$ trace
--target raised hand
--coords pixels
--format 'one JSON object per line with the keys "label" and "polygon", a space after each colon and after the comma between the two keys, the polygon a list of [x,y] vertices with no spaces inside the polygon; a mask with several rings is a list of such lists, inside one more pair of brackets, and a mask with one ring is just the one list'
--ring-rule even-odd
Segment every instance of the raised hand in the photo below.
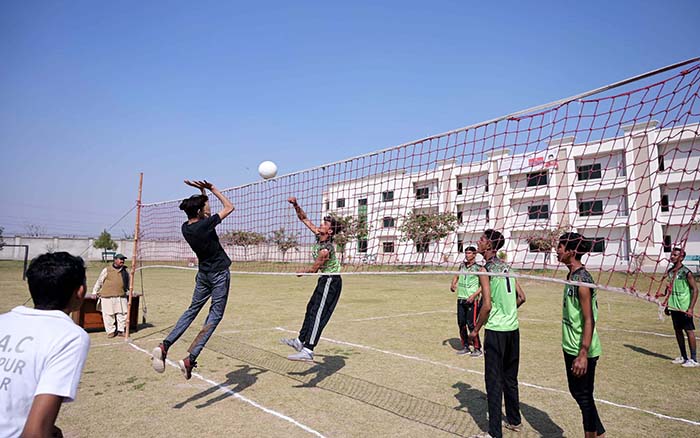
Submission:
{"label": "raised hand", "polygon": [[298,204],[297,203],[297,198],[292,196],[293,197],[289,197],[287,201],[291,204],[294,205]]}

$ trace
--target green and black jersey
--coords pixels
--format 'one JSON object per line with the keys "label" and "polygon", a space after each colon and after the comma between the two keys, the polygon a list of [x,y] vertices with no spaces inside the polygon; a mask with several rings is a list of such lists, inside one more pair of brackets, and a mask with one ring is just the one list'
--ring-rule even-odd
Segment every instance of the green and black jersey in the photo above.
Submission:
{"label": "green and black jersey", "polygon": [[672,289],[670,297],[668,301],[668,305],[671,309],[685,312],[689,308],[692,294],[690,286],[687,280],[688,275],[692,275],[691,271],[684,265],[683,265],[675,272],[673,272],[673,268],[669,269],[667,273],[669,279],[672,283]]}
{"label": "green and black jersey", "polygon": [[471,272],[477,272],[482,268],[475,263],[470,266],[463,262],[460,267],[460,272],[458,280],[457,297],[459,299],[467,299],[476,293],[480,284],[478,275],[468,274]]}
{"label": "green and black jersey", "polygon": [[[579,354],[582,342],[584,322],[583,318],[583,314],[579,297],[579,286],[571,285],[565,285],[564,289],[563,298],[562,335],[562,348],[568,354],[575,356]],[[596,325],[598,312],[596,289],[590,286],[591,296],[592,312],[594,324],[594,328],[591,343],[588,352],[588,358],[599,357],[602,351]],[[584,283],[594,283],[592,276],[583,266],[569,275],[567,279],[572,281]]]}
{"label": "green and black jersey", "polygon": [[[515,279],[510,277],[494,276],[490,278],[490,286],[492,305],[488,320],[485,325],[485,329],[502,332],[517,330],[519,326],[517,310],[517,296]],[[487,261],[484,267],[488,272],[499,273],[509,273],[511,267],[496,257],[494,257]]]}
{"label": "green and black jersey", "polygon": [[318,241],[318,236],[316,242],[312,247],[312,256],[315,261],[318,258],[319,252],[324,249],[329,251],[329,259],[321,266],[320,271],[323,273],[339,273],[341,270],[341,266],[336,256],[335,244],[329,240],[322,242]]}

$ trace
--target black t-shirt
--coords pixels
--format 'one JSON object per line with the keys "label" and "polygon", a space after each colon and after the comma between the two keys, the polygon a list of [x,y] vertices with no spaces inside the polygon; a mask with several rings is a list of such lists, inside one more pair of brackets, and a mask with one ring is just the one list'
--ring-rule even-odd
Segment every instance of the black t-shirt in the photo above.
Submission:
{"label": "black t-shirt", "polygon": [[203,272],[215,272],[227,270],[231,264],[231,260],[225,252],[221,245],[217,234],[214,228],[222,221],[217,213],[208,218],[202,219],[189,225],[186,221],[182,226],[182,233],[185,239],[197,256],[199,263],[199,270]]}

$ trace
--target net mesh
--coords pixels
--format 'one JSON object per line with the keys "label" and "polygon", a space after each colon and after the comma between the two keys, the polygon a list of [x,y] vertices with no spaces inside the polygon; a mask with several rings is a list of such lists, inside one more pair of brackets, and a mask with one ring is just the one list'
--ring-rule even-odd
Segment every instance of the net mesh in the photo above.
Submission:
{"label": "net mesh", "polygon": [[[698,212],[700,189],[700,106],[698,102],[700,64],[696,61],[532,110],[338,162],[222,191],[237,208],[217,229],[224,248],[233,262],[233,272],[290,273],[312,262],[310,248],[316,237],[300,222],[287,199],[294,195],[312,222],[318,225],[324,216],[333,215],[345,225],[345,232],[334,237],[343,272],[361,273],[451,271],[463,260],[462,250],[476,242],[485,229],[495,229],[504,233],[506,244],[498,254],[522,273],[549,279],[562,278],[566,269],[557,262],[555,251],[559,235],[572,230],[594,240],[593,251],[582,258],[588,269],[597,273],[597,283],[629,290],[655,291],[663,287],[660,274],[668,268],[671,248],[684,247],[691,261],[700,251]],[[177,200],[142,205],[138,255],[141,264],[163,264],[196,267],[197,259],[181,235],[181,226],[186,218]],[[221,207],[219,202],[210,195],[212,213]]]}

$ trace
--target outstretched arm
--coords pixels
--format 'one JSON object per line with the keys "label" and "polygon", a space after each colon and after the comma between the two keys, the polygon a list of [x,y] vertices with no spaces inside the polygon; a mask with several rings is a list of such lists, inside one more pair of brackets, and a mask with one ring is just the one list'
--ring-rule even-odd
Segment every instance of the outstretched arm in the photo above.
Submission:
{"label": "outstretched arm", "polygon": [[197,188],[201,190],[202,195],[206,195],[205,188],[211,191],[223,205],[223,209],[218,212],[218,214],[221,220],[225,219],[235,208],[229,199],[224,195],[211,183],[205,180],[201,181],[194,181],[184,180],[185,184]]}
{"label": "outstretched arm", "polygon": [[297,216],[314,234],[318,234],[319,231],[317,226],[312,223],[308,218],[306,214],[300,206],[298,205],[296,197],[289,197],[288,201],[294,208],[296,212]]}

